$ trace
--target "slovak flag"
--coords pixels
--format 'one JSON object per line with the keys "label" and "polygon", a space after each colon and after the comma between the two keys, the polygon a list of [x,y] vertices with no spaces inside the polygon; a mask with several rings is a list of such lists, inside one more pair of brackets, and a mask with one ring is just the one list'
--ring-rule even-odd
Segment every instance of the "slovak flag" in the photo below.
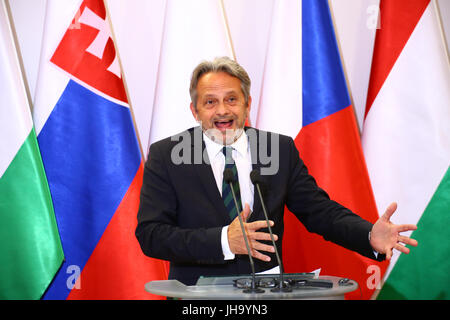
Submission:
{"label": "slovak flag", "polygon": [[143,162],[123,81],[119,61],[111,35],[109,20],[102,0],[85,0],[79,5],[80,1],[63,1],[51,0],[47,2],[44,39],[34,111],[34,119],[44,165],[48,180],[65,257],[65,261],[45,294],[44,299],[139,299],[158,298],[144,291],[145,282],[167,278],[166,263],[143,256],[134,234],[143,172]]}

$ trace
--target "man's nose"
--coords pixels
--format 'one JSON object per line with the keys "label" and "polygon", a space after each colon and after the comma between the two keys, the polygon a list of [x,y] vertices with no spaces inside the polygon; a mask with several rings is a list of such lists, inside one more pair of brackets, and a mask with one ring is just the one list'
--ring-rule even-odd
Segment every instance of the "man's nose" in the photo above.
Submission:
{"label": "man's nose", "polygon": [[216,109],[216,114],[221,115],[227,114],[229,113],[229,109],[227,105],[224,101],[220,101],[217,106]]}

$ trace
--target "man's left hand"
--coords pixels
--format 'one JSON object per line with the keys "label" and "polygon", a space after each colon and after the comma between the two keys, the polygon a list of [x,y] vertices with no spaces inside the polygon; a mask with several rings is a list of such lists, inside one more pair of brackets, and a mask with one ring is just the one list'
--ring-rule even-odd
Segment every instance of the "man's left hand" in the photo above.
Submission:
{"label": "man's left hand", "polygon": [[416,226],[411,224],[397,225],[393,224],[390,220],[391,216],[397,210],[397,205],[395,202],[390,204],[385,212],[377,221],[374,225],[371,232],[370,243],[373,249],[379,253],[386,254],[386,259],[390,261],[394,249],[404,253],[408,254],[410,250],[405,245],[417,246],[418,242],[415,240],[406,236],[400,235],[401,232],[416,230]]}

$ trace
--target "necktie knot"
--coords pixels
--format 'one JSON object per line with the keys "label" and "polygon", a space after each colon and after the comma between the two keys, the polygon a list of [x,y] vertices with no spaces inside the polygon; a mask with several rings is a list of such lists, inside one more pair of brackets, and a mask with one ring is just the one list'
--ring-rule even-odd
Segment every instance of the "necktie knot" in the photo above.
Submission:
{"label": "necktie knot", "polygon": [[232,154],[233,148],[228,146],[229,147],[223,147],[222,152],[224,154],[225,158],[225,163],[228,164],[234,164],[234,159],[233,161]]}

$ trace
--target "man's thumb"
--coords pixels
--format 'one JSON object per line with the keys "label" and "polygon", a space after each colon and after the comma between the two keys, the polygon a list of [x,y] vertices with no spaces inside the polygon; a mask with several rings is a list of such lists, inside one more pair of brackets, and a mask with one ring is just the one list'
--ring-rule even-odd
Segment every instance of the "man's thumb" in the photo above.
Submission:
{"label": "man's thumb", "polygon": [[245,203],[243,211],[242,210],[241,216],[244,222],[246,222],[246,220],[247,220],[249,216],[251,211],[250,212],[250,208],[248,204],[246,203]]}

